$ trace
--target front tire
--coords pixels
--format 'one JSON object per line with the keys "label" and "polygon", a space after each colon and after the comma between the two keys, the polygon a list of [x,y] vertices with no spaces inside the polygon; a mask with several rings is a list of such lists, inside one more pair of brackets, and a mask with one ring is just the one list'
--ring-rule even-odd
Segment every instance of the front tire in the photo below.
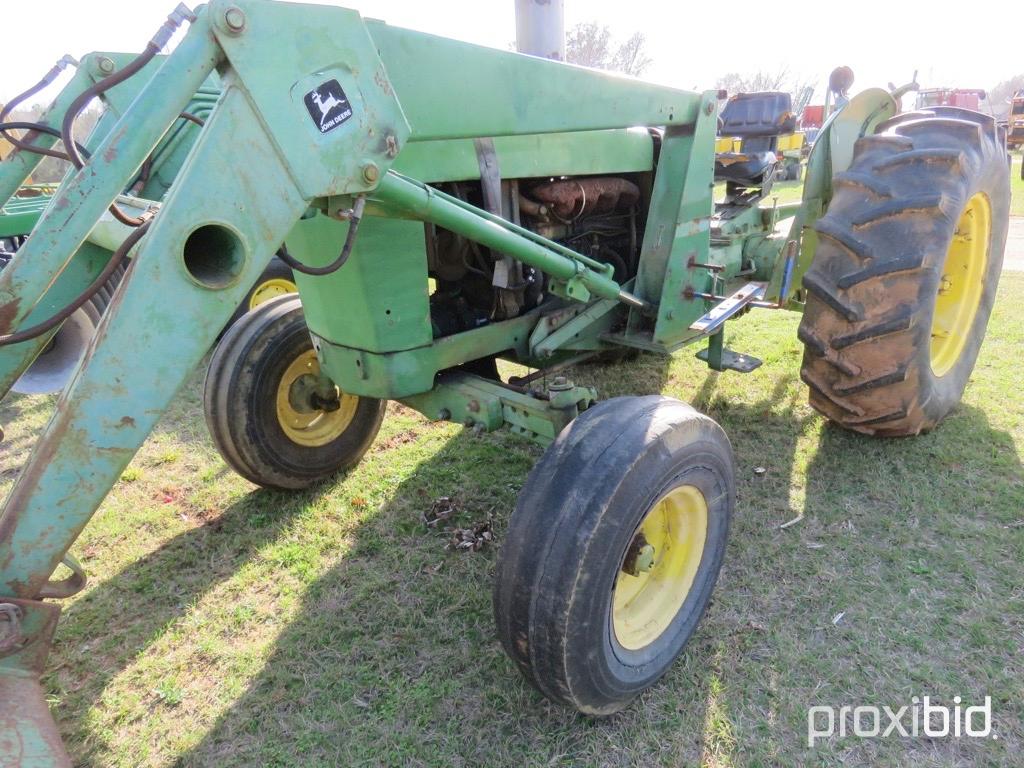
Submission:
{"label": "front tire", "polygon": [[1003,148],[993,119],[967,110],[940,107],[928,112],[902,114],[882,125],[880,133],[858,139],[851,167],[833,178],[834,195],[826,213],[815,225],[819,242],[815,258],[803,279],[808,298],[798,334],[806,347],[800,376],[809,387],[811,405],[834,422],[857,432],[891,436],[912,435],[934,428],[960,400],[982,344],[997,289],[1008,225],[1009,181]]}
{"label": "front tire", "polygon": [[593,715],[608,715],[620,709],[665,674],[690,638],[708,604],[724,555],[730,518],[736,500],[732,449],[721,427],[686,404],[661,396],[614,398],[586,411],[563,431],[531,472],[519,497],[500,556],[494,594],[495,617],[502,645],[529,681],[547,697]]}
{"label": "front tire", "polygon": [[204,386],[204,408],[209,432],[222,457],[236,472],[259,486],[283,489],[302,489],[355,465],[369,448],[380,427],[386,408],[386,401],[346,394],[322,377],[297,294],[270,299],[242,317],[221,339],[211,359]]}

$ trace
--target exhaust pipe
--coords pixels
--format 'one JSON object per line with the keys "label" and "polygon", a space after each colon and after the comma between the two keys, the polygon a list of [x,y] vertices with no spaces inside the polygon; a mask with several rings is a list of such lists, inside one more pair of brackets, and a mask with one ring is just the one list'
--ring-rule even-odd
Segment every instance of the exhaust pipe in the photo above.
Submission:
{"label": "exhaust pipe", "polygon": [[515,0],[516,22],[516,44],[518,52],[534,56],[564,61],[566,52],[564,28],[564,0]]}

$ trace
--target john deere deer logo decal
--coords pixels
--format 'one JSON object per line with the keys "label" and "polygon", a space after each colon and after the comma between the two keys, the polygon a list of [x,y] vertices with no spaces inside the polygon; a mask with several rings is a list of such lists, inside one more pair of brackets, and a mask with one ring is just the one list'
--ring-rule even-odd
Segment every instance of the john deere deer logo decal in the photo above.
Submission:
{"label": "john deere deer logo decal", "polygon": [[326,133],[339,126],[350,118],[353,114],[351,106],[343,90],[337,80],[329,80],[305,95],[304,102],[311,117],[322,133]]}

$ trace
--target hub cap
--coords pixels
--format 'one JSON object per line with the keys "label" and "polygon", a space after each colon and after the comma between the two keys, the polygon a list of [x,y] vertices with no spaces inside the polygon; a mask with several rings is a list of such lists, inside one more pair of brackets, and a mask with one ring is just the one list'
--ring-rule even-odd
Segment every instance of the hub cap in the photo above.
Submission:
{"label": "hub cap", "polygon": [[960,216],[944,263],[934,310],[930,347],[932,372],[940,378],[955,366],[965,348],[982,295],[987,264],[991,229],[991,207],[984,193],[977,193],[968,202]]}
{"label": "hub cap", "polygon": [[336,439],[347,429],[353,418],[358,404],[358,397],[340,392],[335,386],[331,394],[337,397],[337,408],[330,410],[314,405],[323,397],[325,380],[321,375],[319,363],[314,350],[308,350],[295,359],[286,370],[279,384],[276,397],[276,407],[279,424],[287,437],[297,444],[309,447],[317,447],[325,445]]}
{"label": "hub cap", "polygon": [[297,292],[297,287],[292,281],[282,278],[273,278],[263,282],[258,285],[251,295],[248,304],[248,310],[251,311],[261,304],[279,296]]}
{"label": "hub cap", "polygon": [[700,564],[707,536],[708,516],[707,502],[699,489],[690,484],[672,489],[657,501],[641,522],[626,554],[615,584],[613,599],[613,630],[620,645],[629,650],[637,650],[650,644],[664,632],[678,613],[691,588]]}

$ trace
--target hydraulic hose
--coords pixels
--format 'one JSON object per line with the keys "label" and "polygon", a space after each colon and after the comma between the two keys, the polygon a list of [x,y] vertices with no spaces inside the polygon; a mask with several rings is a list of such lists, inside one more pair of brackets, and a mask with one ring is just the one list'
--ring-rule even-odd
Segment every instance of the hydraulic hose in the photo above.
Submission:
{"label": "hydraulic hose", "polygon": [[358,197],[349,216],[349,228],[340,255],[331,263],[323,267],[312,267],[298,261],[288,253],[283,243],[276,255],[292,269],[303,274],[315,276],[322,276],[330,274],[341,268],[347,261],[354,246],[359,225],[365,204],[365,198]]}
{"label": "hydraulic hose", "polygon": [[[185,5],[179,5],[170,15],[146,47],[143,52],[122,69],[92,85],[76,97],[65,114],[62,122],[61,135],[69,159],[77,169],[82,169],[85,161],[78,151],[73,138],[74,124],[79,115],[90,101],[111,88],[123,82],[139,72],[150,62],[169,41],[181,23],[187,20],[194,21],[195,17]],[[113,203],[109,210],[117,220],[128,226],[138,227],[143,224],[144,219],[128,216]]]}
{"label": "hydraulic hose", "polygon": [[[65,153],[57,151],[44,149],[34,145],[18,143],[9,135],[4,132],[10,130],[27,130],[32,132],[46,134],[61,139],[61,134],[59,130],[38,122],[20,121],[0,122],[0,132],[13,144],[23,150],[39,154],[44,154],[69,162],[69,158]],[[88,150],[80,144],[76,147],[81,156],[88,158],[89,154]]]}
{"label": "hydraulic hose", "polygon": [[[64,55],[40,81],[25,91],[11,99],[0,112],[0,122],[4,122],[17,106],[52,83],[67,66],[77,66],[77,61],[69,55]],[[14,146],[19,149],[31,151],[60,159],[66,159],[64,154],[54,150],[36,147],[8,134],[1,128],[0,133]]]}
{"label": "hydraulic hose", "polygon": [[0,336],[0,347],[16,344],[36,338],[56,328],[94,296],[106,283],[126,258],[128,254],[147,232],[152,222],[152,216],[142,215],[143,223],[131,232],[121,245],[113,254],[103,269],[91,284],[72,301],[49,318],[29,328],[12,333]]}

